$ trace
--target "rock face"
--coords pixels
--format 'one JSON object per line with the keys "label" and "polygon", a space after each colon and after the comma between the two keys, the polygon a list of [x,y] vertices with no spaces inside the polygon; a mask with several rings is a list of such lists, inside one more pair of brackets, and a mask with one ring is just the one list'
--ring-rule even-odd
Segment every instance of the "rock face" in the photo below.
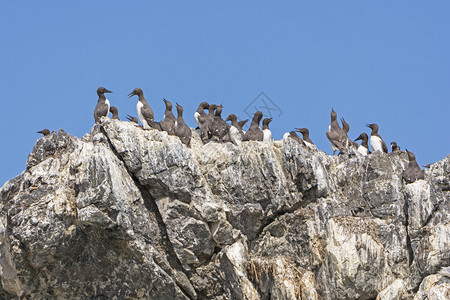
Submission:
{"label": "rock face", "polygon": [[39,139],[28,159],[26,171],[4,184],[0,191],[0,273],[1,277],[0,298],[41,299],[250,299],[440,299],[450,294],[449,278],[437,272],[450,264],[450,155],[425,172],[425,179],[409,184],[402,182],[401,175],[408,162],[405,153],[361,155],[355,152],[345,156],[331,157],[320,151],[304,148],[292,139],[273,143],[249,142],[236,146],[231,143],[210,143],[203,145],[194,131],[190,149],[182,144],[178,138],[155,130],[143,130],[135,124],[104,118],[92,128],[91,134],[79,139],[61,131]]}

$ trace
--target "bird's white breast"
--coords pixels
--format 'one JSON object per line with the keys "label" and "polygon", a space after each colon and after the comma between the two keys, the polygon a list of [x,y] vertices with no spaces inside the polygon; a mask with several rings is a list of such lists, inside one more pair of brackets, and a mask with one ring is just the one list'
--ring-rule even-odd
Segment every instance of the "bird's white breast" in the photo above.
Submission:
{"label": "bird's white breast", "polygon": [[148,123],[144,118],[142,113],[141,110],[143,107],[144,106],[142,102],[140,101],[139,100],[136,106],[138,117],[142,124],[144,129],[150,129],[150,127]]}
{"label": "bird's white breast", "polygon": [[377,151],[383,152],[382,145],[382,140],[377,136],[371,136],[370,139],[371,146],[374,152]]}
{"label": "bird's white breast", "polygon": [[240,134],[238,129],[236,127],[232,126],[231,126],[229,131],[230,137],[230,138],[232,141],[234,143],[239,146],[240,145],[242,144],[242,138]]}
{"label": "bird's white breast", "polygon": [[199,128],[201,128],[201,125],[198,119],[200,115],[199,112],[196,111],[194,114],[194,118]]}
{"label": "bird's white breast", "polygon": [[272,134],[270,130],[268,129],[264,129],[263,132],[263,141],[268,142],[272,142]]}
{"label": "bird's white breast", "polygon": [[107,115],[106,116],[110,115],[109,114],[110,108],[110,103],[108,99],[105,99],[105,103],[106,103],[108,107],[107,111]]}
{"label": "bird's white breast", "polygon": [[316,148],[315,147],[312,143],[309,142],[304,140],[305,145],[309,148],[312,149]]}
{"label": "bird's white breast", "polygon": [[368,149],[361,145],[360,145],[357,150],[358,152],[364,155],[368,155]]}

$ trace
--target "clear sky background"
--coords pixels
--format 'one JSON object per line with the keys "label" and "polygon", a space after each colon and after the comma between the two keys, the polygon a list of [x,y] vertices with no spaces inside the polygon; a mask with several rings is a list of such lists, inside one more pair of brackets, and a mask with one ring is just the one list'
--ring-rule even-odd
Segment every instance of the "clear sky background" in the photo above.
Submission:
{"label": "clear sky background", "polygon": [[326,134],[331,107],[350,124],[349,138],[354,139],[362,132],[370,133],[365,123],[379,123],[380,134],[387,144],[393,141],[415,153],[419,164],[434,163],[450,153],[450,1],[110,1],[0,1],[0,185],[25,170],[27,156],[40,136],[35,132],[47,127],[51,130],[62,129],[81,138],[94,124],[93,111],[97,101],[96,89],[101,85],[113,91],[108,97],[112,105],[117,106],[122,120],[129,114],[136,116],[136,97],[129,99],[126,95],[138,86],[142,89],[158,120],[162,118],[164,110],[163,97],[184,106],[186,123],[194,127],[193,113],[201,101],[224,104],[223,117],[235,112],[239,119],[249,118],[243,111],[262,91],[283,111],[281,116],[275,115],[271,127],[275,139],[296,127],[308,127],[313,140],[321,150],[332,153]]}

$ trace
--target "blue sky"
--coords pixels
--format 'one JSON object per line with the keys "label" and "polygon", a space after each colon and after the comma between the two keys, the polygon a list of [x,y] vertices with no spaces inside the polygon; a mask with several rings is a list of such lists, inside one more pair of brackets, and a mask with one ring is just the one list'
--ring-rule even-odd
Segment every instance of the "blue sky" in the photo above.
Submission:
{"label": "blue sky", "polygon": [[183,104],[187,123],[194,127],[193,113],[201,101],[224,104],[223,116],[236,112],[239,119],[248,118],[243,111],[262,91],[283,111],[281,117],[275,115],[271,127],[275,139],[296,127],[308,127],[313,140],[321,150],[331,153],[331,147],[325,136],[331,107],[350,124],[350,138],[354,139],[362,132],[370,133],[365,123],[379,123],[379,133],[387,143],[394,141],[415,153],[420,164],[435,162],[446,156],[450,148],[450,17],[450,1],[438,1],[227,1],[0,1],[0,129],[0,184],[24,171],[27,156],[40,136],[35,132],[47,127],[51,130],[63,129],[79,138],[89,131],[94,122],[93,111],[97,101],[96,89],[101,85],[113,91],[108,98],[119,110],[122,120],[127,114],[136,115],[136,98],[128,99],[127,94],[137,87],[142,88],[158,120],[162,118],[164,109],[162,98]]}

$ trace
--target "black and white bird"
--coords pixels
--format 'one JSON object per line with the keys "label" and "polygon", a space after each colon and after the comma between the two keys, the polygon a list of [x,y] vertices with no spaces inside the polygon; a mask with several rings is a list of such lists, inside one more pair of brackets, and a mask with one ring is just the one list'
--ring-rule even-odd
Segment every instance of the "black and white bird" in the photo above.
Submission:
{"label": "black and white bird", "polygon": [[168,134],[173,135],[175,134],[176,119],[172,112],[172,103],[169,101],[163,98],[166,107],[163,121],[160,121],[160,125],[162,130],[168,132]]}
{"label": "black and white bird", "polygon": [[242,129],[239,125],[237,121],[237,118],[235,114],[230,114],[226,119],[225,121],[231,121],[231,125],[229,131],[229,135],[230,139],[235,145],[239,146],[241,145],[244,138],[245,134]]}
{"label": "black and white bird", "polygon": [[209,104],[207,102],[203,102],[199,104],[199,105],[196,112],[194,114],[194,118],[200,130],[202,127],[202,125],[205,120],[206,120],[207,116],[207,115],[204,110],[209,108]]}
{"label": "black and white bird", "polygon": [[246,123],[247,123],[248,119],[244,120],[242,120],[237,122],[240,128],[244,133],[245,135],[245,132],[243,128]]}
{"label": "black and white bird", "polygon": [[245,139],[243,140],[250,141],[263,141],[264,136],[263,132],[260,127],[260,122],[264,114],[260,111],[256,111],[254,115],[249,128],[246,132],[245,135]]}
{"label": "black and white bird", "polygon": [[175,130],[175,135],[179,137],[182,143],[183,143],[189,147],[190,145],[191,138],[192,134],[191,130],[185,123],[183,117],[183,107],[177,103],[176,105],[177,113],[177,120]]}
{"label": "black and white bird", "polygon": [[43,130],[36,132],[42,134],[43,136],[47,136],[51,134],[50,133],[49,129],[43,129]]}
{"label": "black and white bird", "polygon": [[341,153],[345,152],[346,148],[345,145],[346,137],[337,120],[337,113],[336,113],[333,108],[330,115],[331,121],[327,132],[326,133],[327,137],[329,140],[331,144],[333,152],[334,156],[336,151],[341,151]]}
{"label": "black and white bird", "polygon": [[397,142],[391,142],[391,152],[398,152],[400,151],[400,147],[395,143]]}
{"label": "black and white bird", "polygon": [[214,137],[219,141],[226,141],[226,138],[229,131],[229,125],[222,119],[221,115],[223,106],[221,105],[220,105],[216,108],[212,122],[209,125],[209,132],[211,133],[212,137]]}
{"label": "black and white bird", "polygon": [[292,139],[296,141],[301,145],[307,147],[304,141],[299,137],[295,131],[289,131],[291,132],[286,132],[283,136],[283,140]]}
{"label": "black and white bird", "polygon": [[379,128],[377,124],[373,123],[374,124],[367,124],[366,126],[370,128],[371,128],[372,132],[371,133],[370,142],[373,152],[378,151],[386,153],[388,153],[388,149],[385,143],[382,139],[380,135],[378,134],[378,130]]}
{"label": "black and white bird", "polygon": [[424,179],[424,170],[421,170],[421,169],[417,162],[414,154],[406,149],[408,156],[409,163],[405,170],[404,170],[402,174],[402,178],[408,183],[412,183],[420,179]]}
{"label": "black and white bird", "polygon": [[355,147],[356,149],[358,148],[358,144],[356,142],[352,142],[350,138],[348,137],[348,133],[350,129],[350,127],[348,123],[346,122],[344,118],[341,118],[342,128],[342,129],[344,133],[346,138],[344,143],[347,149],[348,148],[351,146]]}
{"label": "black and white bird", "polygon": [[361,133],[355,141],[355,142],[358,140],[362,140],[361,144],[357,149],[358,152],[364,155],[368,155],[370,153],[368,143],[368,135],[365,133]]}
{"label": "black and white bird", "polygon": [[110,111],[112,114],[112,118],[110,119],[120,120],[119,118],[118,111],[117,107],[113,106],[110,107]]}
{"label": "black and white bird", "polygon": [[272,118],[265,118],[262,123],[263,125],[263,141],[266,142],[271,142],[273,141],[272,136],[272,134],[269,128],[269,124],[272,120]]}
{"label": "black and white bird", "polygon": [[97,90],[98,97],[99,96],[97,104],[94,110],[94,118],[96,123],[100,121],[100,117],[104,116],[108,116],[110,109],[110,103],[108,99],[107,100],[104,94],[107,93],[113,93],[107,89],[103,87],[99,87]]}
{"label": "black and white bird", "polygon": [[144,97],[143,92],[140,88],[136,88],[127,96],[130,98],[135,95],[137,95],[139,99],[136,106],[138,117],[141,122],[144,129],[148,129],[153,128],[155,127],[154,122],[154,115],[153,111]]}
{"label": "black and white bird", "polygon": [[315,146],[311,139],[309,137],[309,130],[306,128],[296,128],[296,131],[301,133],[303,136],[303,141],[306,146],[311,149],[315,149]]}

